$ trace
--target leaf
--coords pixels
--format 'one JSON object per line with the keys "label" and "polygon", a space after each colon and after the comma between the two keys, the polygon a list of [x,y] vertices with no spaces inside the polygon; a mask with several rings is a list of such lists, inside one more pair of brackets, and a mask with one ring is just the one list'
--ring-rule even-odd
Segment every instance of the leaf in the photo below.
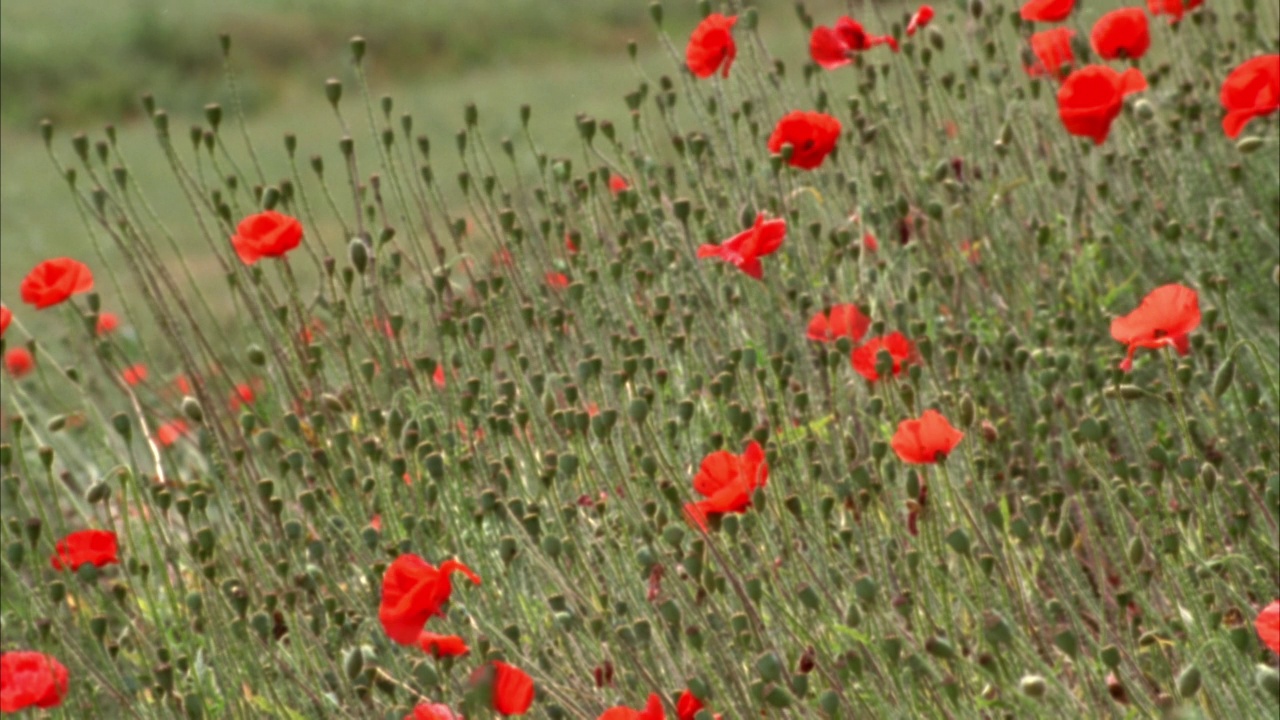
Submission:
{"label": "leaf", "polygon": [[851,627],[840,625],[835,625],[834,628],[838,633],[847,637],[865,646],[871,646],[871,638],[867,635]]}

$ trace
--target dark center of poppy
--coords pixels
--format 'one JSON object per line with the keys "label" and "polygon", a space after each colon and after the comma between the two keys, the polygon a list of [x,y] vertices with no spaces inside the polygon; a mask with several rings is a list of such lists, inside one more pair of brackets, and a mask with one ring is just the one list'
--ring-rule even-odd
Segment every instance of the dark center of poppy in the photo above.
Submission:
{"label": "dark center of poppy", "polygon": [[804,151],[810,151],[814,146],[816,142],[812,139],[806,139],[802,144],[801,149]]}
{"label": "dark center of poppy", "polygon": [[944,462],[947,458],[947,452],[940,450],[935,451],[934,457],[934,461],[938,463]]}
{"label": "dark center of poppy", "polygon": [[1168,332],[1164,329],[1160,328],[1156,328],[1153,333],[1153,337],[1156,339],[1160,339],[1168,336]]}

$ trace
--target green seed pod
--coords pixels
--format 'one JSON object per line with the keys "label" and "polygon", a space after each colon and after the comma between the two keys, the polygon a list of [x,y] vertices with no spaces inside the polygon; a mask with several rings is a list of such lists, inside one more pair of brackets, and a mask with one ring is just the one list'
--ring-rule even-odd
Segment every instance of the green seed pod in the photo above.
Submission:
{"label": "green seed pod", "polygon": [[1212,392],[1215,397],[1221,397],[1231,386],[1234,379],[1236,362],[1234,350],[1213,375]]}
{"label": "green seed pod", "polygon": [[1262,138],[1254,136],[1247,136],[1237,141],[1236,146],[1237,151],[1242,154],[1251,154],[1263,146],[1264,142]]}
{"label": "green seed pod", "polygon": [[1028,675],[1020,679],[1019,684],[1019,688],[1021,692],[1029,697],[1036,698],[1040,698],[1044,696],[1047,690],[1047,684],[1043,677],[1036,675]]}
{"label": "green seed pod", "polygon": [[199,424],[203,422],[203,411],[199,402],[193,397],[189,396],[185,396],[181,403],[181,408],[185,417],[194,423]]}
{"label": "green seed pod", "polygon": [[1176,684],[1179,696],[1185,699],[1193,697],[1201,688],[1202,680],[1201,673],[1194,665],[1190,665],[1183,670],[1179,675],[1177,679]]}
{"label": "green seed pod", "polygon": [[756,661],[755,667],[761,678],[767,682],[776,682],[780,680],[783,672],[783,665],[775,653],[765,653],[758,657]]}
{"label": "green seed pod", "polygon": [[1127,558],[1132,565],[1140,565],[1146,554],[1146,548],[1140,536],[1134,536],[1130,541],[1127,548]]}
{"label": "green seed pod", "polygon": [[1262,665],[1257,665],[1255,672],[1255,683],[1258,688],[1278,702],[1280,702],[1280,673],[1274,668]]}

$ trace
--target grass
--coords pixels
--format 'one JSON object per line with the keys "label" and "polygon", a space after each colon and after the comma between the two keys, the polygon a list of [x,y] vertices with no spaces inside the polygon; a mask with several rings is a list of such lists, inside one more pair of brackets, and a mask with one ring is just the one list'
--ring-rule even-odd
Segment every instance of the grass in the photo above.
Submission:
{"label": "grass", "polygon": [[[148,124],[123,126],[106,162],[77,160],[61,124],[51,144],[59,165],[77,168],[75,193],[47,168],[39,139],[5,145],[3,300],[17,312],[2,342],[36,349],[36,372],[3,382],[0,537],[3,580],[4,649],[40,649],[68,665],[72,683],[53,717],[405,717],[418,702],[442,702],[473,719],[495,715],[468,678],[486,661],[500,658],[531,673],[539,691],[531,717],[584,718],[658,694],[672,718],[676,693],[691,688],[723,717],[1262,717],[1276,704],[1277,658],[1254,634],[1253,617],[1280,592],[1280,379],[1277,117],[1254,120],[1241,146],[1221,135],[1217,87],[1232,66],[1277,44],[1253,30],[1276,26],[1274,7],[1222,1],[1172,27],[1154,19],[1152,52],[1138,63],[1152,87],[1128,103],[1101,147],[1066,135],[1057,117],[1052,81],[1026,78],[1009,7],[943,8],[929,32],[830,73],[808,66],[794,11],[771,7],[734,28],[739,54],[729,79],[698,80],[676,67],[690,23],[671,19],[665,40],[645,34],[635,66],[626,59],[475,70],[463,77],[399,85],[385,121],[378,90],[338,60],[247,120],[252,156],[226,100],[217,153],[190,150],[187,126],[210,124],[196,111],[166,115],[180,165],[172,170]],[[470,656],[443,660],[391,641],[378,619],[384,572],[403,553],[466,562],[484,582],[456,582],[445,613],[425,628],[462,637]],[[1143,348],[1127,374],[1109,324],[1167,282],[1192,287],[1203,313],[1187,354]],[[814,312],[853,302],[872,320],[869,337],[900,330],[919,350],[900,374],[870,383],[850,366],[851,342],[817,343],[804,338]],[[701,462],[719,449],[740,453],[760,442],[770,473],[743,512],[716,516],[705,534],[684,515]],[[775,121],[790,109],[824,109],[843,123],[837,151],[812,173],[791,169],[764,148]],[[40,312],[18,304],[12,279],[53,253],[90,263],[101,293]],[[225,238],[264,202],[301,219],[307,233],[287,259],[240,265]],[[740,232],[760,210],[787,221],[788,235],[758,281],[695,250]],[[965,437],[936,464],[907,465],[890,446],[901,421],[939,410]],[[67,574],[48,567],[56,539],[87,527],[117,532],[120,562]],[[101,338],[85,332],[98,307],[121,314],[124,330]],[[872,31],[887,32],[902,14],[882,8],[860,13]],[[339,119],[323,100],[322,78],[343,78]],[[156,439],[156,427],[184,417],[190,432],[170,445]],[[142,361],[152,372],[136,387],[118,380],[122,368]],[[338,146],[345,122],[354,143],[352,175]],[[281,138],[298,136],[296,178]],[[252,402],[228,403],[240,383],[255,389]],[[814,21],[829,25],[839,11],[813,5]],[[1069,21],[1083,37],[1098,10]],[[409,137],[398,135],[402,109],[415,117]],[[632,184],[617,195],[606,187],[615,173]],[[378,149],[383,125],[393,130],[389,155]],[[621,100],[644,85],[633,115]],[[533,103],[527,133],[518,107]]]}

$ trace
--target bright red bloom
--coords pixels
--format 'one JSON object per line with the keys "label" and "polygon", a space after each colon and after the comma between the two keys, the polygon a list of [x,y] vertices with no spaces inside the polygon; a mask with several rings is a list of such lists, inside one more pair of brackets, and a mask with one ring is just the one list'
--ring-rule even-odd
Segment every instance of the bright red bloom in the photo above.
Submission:
{"label": "bright red bloom", "polygon": [[575,254],[580,250],[570,234],[565,234],[565,250],[571,254]]}
{"label": "bright red bloom", "polygon": [[1262,642],[1275,653],[1280,654],[1280,600],[1276,600],[1261,610],[1255,620],[1255,628]]}
{"label": "bright red bloom", "polygon": [[611,193],[616,196],[619,193],[630,188],[629,182],[624,177],[614,174],[609,177],[609,188]]}
{"label": "bright red bloom", "polygon": [[892,359],[892,375],[897,376],[904,366],[915,361],[915,348],[912,342],[899,332],[894,332],[887,335],[870,339],[862,345],[854,349],[851,354],[851,362],[854,370],[871,382],[879,380],[880,376],[876,369],[878,353],[882,350],[888,352]]}
{"label": "bright red bloom", "polygon": [[382,528],[382,523],[380,514],[376,514],[371,517],[369,525],[376,531],[381,532]]}
{"label": "bright red bloom", "polygon": [[860,23],[844,15],[836,21],[834,27],[818,26],[811,33],[809,48],[811,57],[818,65],[827,70],[835,69],[851,63],[853,54],[864,51],[881,44],[888,44],[895,53],[899,48],[896,40],[890,35],[878,36],[869,35]]}
{"label": "bright red bloom", "polygon": [[465,720],[462,716],[457,715],[447,706],[443,704],[436,704],[420,703],[414,707],[412,714],[404,716],[403,720]]}
{"label": "bright red bloom", "polygon": [[440,635],[428,632],[424,630],[418,636],[417,643],[424,651],[436,658],[447,657],[460,657],[469,654],[470,649],[461,637],[454,635]]}
{"label": "bright red bloom", "polygon": [[1177,284],[1169,284],[1155,289],[1142,300],[1138,308],[1126,315],[1113,319],[1110,328],[1113,339],[1129,346],[1126,356],[1119,367],[1126,372],[1132,368],[1133,356],[1138,348],[1156,349],[1172,346],[1185,356],[1190,348],[1188,334],[1200,325],[1201,315],[1196,290]]}
{"label": "bright red bloom", "polygon": [[794,167],[807,170],[811,170],[821,165],[827,155],[835,148],[841,132],[841,124],[837,119],[827,114],[815,112],[793,111],[781,118],[775,127],[768,141],[767,147],[771,153],[780,153],[784,144],[790,144],[792,148],[789,164]]}
{"label": "bright red bloom", "polygon": [[655,693],[650,693],[644,710],[636,710],[621,706],[612,708],[599,715],[597,720],[666,720],[665,712],[662,706],[660,697]]}
{"label": "bright red bloom", "polygon": [[[677,701],[677,720],[695,720],[695,717],[699,711],[705,708],[703,701],[696,697],[691,691],[685,690]],[[721,714],[715,714],[713,717],[717,720],[721,720]]]}
{"label": "bright red bloom", "polygon": [[1142,57],[1150,46],[1149,26],[1146,14],[1141,8],[1124,8],[1107,13],[1098,19],[1091,33],[1092,47],[1099,56],[1107,60],[1126,59],[1136,59]]}
{"label": "bright red bloom", "polygon": [[148,368],[143,364],[135,364],[123,370],[121,376],[124,382],[130,386],[135,386],[139,383],[145,380],[148,375]]}
{"label": "bright red bloom", "polygon": [[1091,138],[1096,145],[1102,144],[1108,135],[1111,124],[1121,112],[1124,97],[1147,88],[1146,80],[1139,70],[1132,68],[1121,73],[1109,67],[1090,65],[1071,73],[1060,88],[1058,94],[1059,116],[1066,130],[1073,135]]}
{"label": "bright red bloom", "polygon": [[97,567],[118,563],[118,542],[115,532],[100,530],[85,530],[70,533],[55,544],[56,553],[51,559],[51,565],[57,571],[68,567],[72,570],[76,570],[83,565],[91,564]]}
{"label": "bright red bloom", "polygon": [[1152,15],[1166,14],[1170,16],[1169,22],[1173,24],[1179,22],[1185,13],[1201,5],[1204,0],[1147,0],[1148,9]]}
{"label": "bright red bloom", "polygon": [[156,435],[156,440],[161,446],[168,447],[184,436],[189,432],[189,428],[185,421],[178,419],[161,425],[157,428]]}
{"label": "bright red bloom", "polygon": [[1280,53],[1252,58],[1233,69],[1224,82],[1219,98],[1227,113],[1223,120],[1223,130],[1228,137],[1236,138],[1251,119],[1273,113],[1280,109]]}
{"label": "bright red bloom", "polygon": [[433,376],[433,383],[439,388],[444,388],[446,385],[446,377],[443,364],[437,364]]}
{"label": "bright red bloom", "polygon": [[730,30],[737,21],[737,16],[728,16],[718,13],[712,13],[702,20],[692,33],[686,51],[686,61],[689,68],[697,77],[704,78],[712,76],[719,70],[723,77],[728,77],[731,66],[736,56],[736,46]]}
{"label": "bright red bloom", "polygon": [[253,385],[249,383],[242,383],[235,386],[231,397],[229,400],[229,407],[233,412],[239,410],[242,405],[250,405],[255,402],[256,396]]}
{"label": "bright red bloom", "polygon": [[1022,6],[1020,13],[1022,19],[1031,22],[1041,22],[1048,23],[1059,22],[1066,19],[1074,8],[1075,0],[1030,0]]}
{"label": "bright red bloom", "polygon": [[22,281],[19,289],[23,301],[41,310],[64,302],[73,295],[88,292],[93,289],[93,277],[89,267],[77,261],[69,258],[58,258],[40,262]]}
{"label": "bright red bloom", "polygon": [[0,713],[17,712],[30,707],[49,708],[59,706],[68,691],[69,679],[67,668],[54,658],[35,651],[15,651],[0,654]]}
{"label": "bright red bloom", "polygon": [[6,332],[12,320],[12,312],[4,305],[0,303],[0,338]]}
{"label": "bright red bloom", "polygon": [[15,347],[6,352],[4,358],[5,369],[13,378],[20,378],[30,373],[34,368],[34,357],[28,349],[24,347]]}
{"label": "bright red bloom", "polygon": [[246,265],[252,265],[262,258],[269,257],[281,257],[298,246],[303,236],[303,229],[301,224],[296,218],[271,210],[245,217],[238,225],[236,233],[231,239],[234,248],[241,261]]}
{"label": "bright red bloom", "polygon": [[768,479],[768,467],[763,450],[757,442],[752,441],[742,455],[736,455],[724,450],[713,452],[703,459],[698,473],[693,480],[693,490],[708,499],[685,504],[686,515],[702,529],[706,530],[706,516],[711,513],[743,513],[751,506],[752,494],[756,489],[765,487]]}
{"label": "bright red bloom", "polygon": [[545,275],[545,280],[550,287],[557,289],[562,289],[568,287],[570,283],[569,279],[565,274],[556,272],[550,272]]}
{"label": "bright red bloom", "polygon": [[379,609],[379,619],[387,635],[398,644],[407,645],[417,642],[427,621],[434,616],[444,616],[443,607],[452,593],[451,574],[459,571],[475,584],[480,584],[480,577],[465,565],[455,560],[444,561],[438,569],[415,554],[403,554],[396,558],[388,568],[383,577],[381,602]]}
{"label": "bright red bloom", "polygon": [[118,317],[113,313],[107,312],[103,312],[99,314],[96,326],[96,334],[100,336],[111,333],[117,329],[119,322]]}
{"label": "bright red bloom", "polygon": [[173,382],[174,387],[181,395],[192,395],[192,387],[188,378],[184,375],[178,375]]}
{"label": "bright red bloom", "polygon": [[820,342],[833,342],[842,337],[847,337],[855,343],[862,339],[872,323],[854,304],[837,304],[824,311],[820,311],[813,316],[807,328],[808,339]]}
{"label": "bright red bloom", "polygon": [[932,20],[935,14],[934,10],[930,5],[924,4],[912,16],[906,28],[906,36],[913,36],[918,30],[927,26]]}
{"label": "bright red bloom", "polygon": [[469,683],[474,687],[488,687],[492,709],[505,716],[522,715],[528,711],[534,701],[535,689],[532,678],[521,669],[502,661],[492,661],[473,672]]}
{"label": "bright red bloom", "polygon": [[909,419],[901,422],[891,442],[891,446],[900,459],[911,464],[931,464],[944,460],[963,438],[964,434],[952,426],[943,415],[933,410],[926,410],[919,419]]}
{"label": "bright red bloom", "polygon": [[878,242],[875,236],[868,230],[864,235],[862,242],[864,249],[870,252],[876,252],[879,248]]}
{"label": "bright red bloom", "polygon": [[763,269],[759,258],[776,252],[782,244],[786,233],[786,221],[780,218],[765,220],[765,213],[759,213],[752,228],[744,231],[717,245],[705,244],[699,247],[697,253],[698,259],[714,257],[730,263],[754,279],[762,279]]}
{"label": "bright red bloom", "polygon": [[1037,60],[1036,64],[1025,68],[1027,74],[1033,77],[1047,75],[1057,79],[1061,79],[1064,69],[1075,61],[1070,39],[1076,34],[1073,29],[1060,27],[1032,34],[1030,44],[1033,53]]}

